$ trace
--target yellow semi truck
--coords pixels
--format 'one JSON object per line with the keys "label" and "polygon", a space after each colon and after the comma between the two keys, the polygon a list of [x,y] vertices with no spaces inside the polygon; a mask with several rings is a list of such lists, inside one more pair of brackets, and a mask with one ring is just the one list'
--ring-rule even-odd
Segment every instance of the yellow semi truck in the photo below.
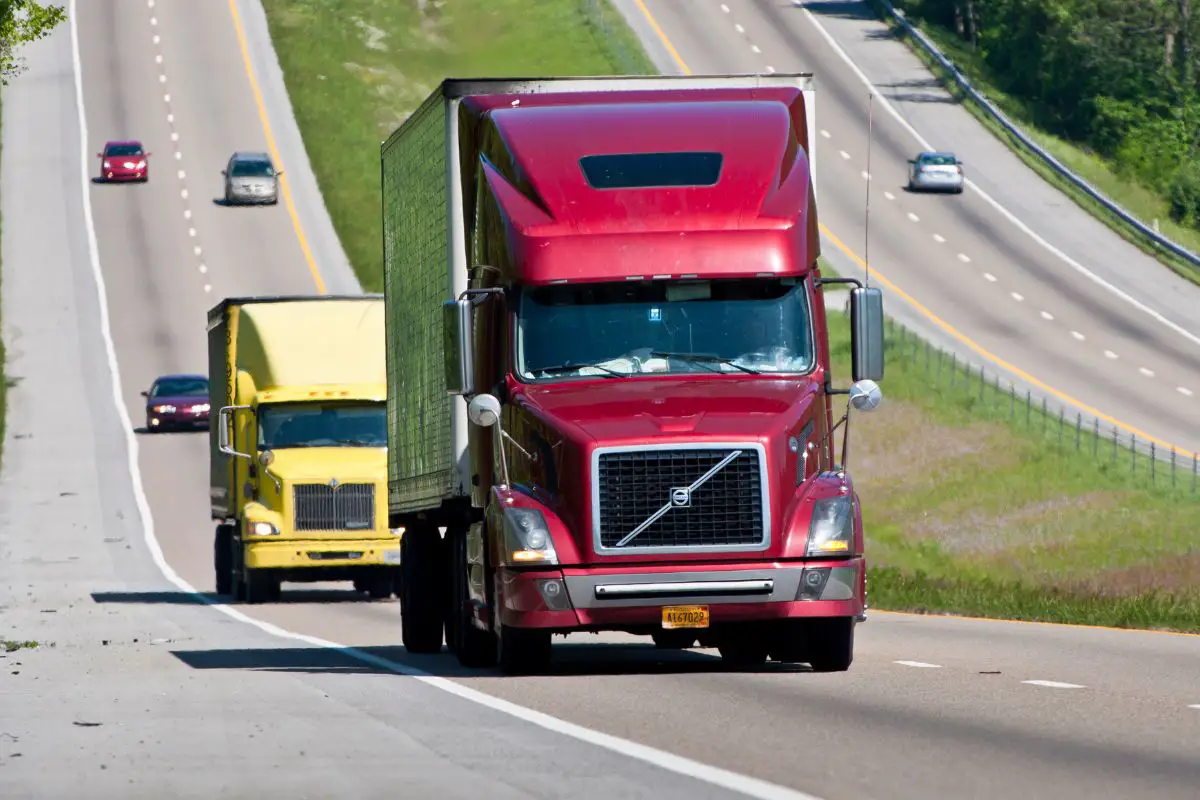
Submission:
{"label": "yellow semi truck", "polygon": [[211,408],[214,416],[210,429],[210,493],[212,517],[217,523],[214,540],[215,591],[251,603],[278,600],[281,582],[353,581],[357,590],[382,599],[398,590],[401,530],[388,527],[384,303],[381,295],[321,296],[229,297],[209,311],[207,327]]}

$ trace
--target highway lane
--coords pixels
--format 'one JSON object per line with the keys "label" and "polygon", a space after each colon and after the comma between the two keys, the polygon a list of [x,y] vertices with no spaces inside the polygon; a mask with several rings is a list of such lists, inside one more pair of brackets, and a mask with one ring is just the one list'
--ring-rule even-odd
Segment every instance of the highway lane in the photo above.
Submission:
{"label": "highway lane", "polygon": [[[1065,689],[1020,684],[1023,679],[1084,683],[1061,657],[1064,639],[1089,652],[1087,634],[1069,630],[1029,640],[1002,666],[1014,676],[977,676],[994,662],[974,660],[947,640],[941,621],[877,615],[862,629],[856,667],[848,676],[816,676],[775,668],[745,675],[720,669],[711,654],[662,654],[615,636],[561,649],[563,665],[553,676],[512,680],[458,669],[448,657],[408,657],[399,646],[396,603],[343,602],[346,591],[296,594],[277,606],[245,608],[252,616],[312,636],[375,649],[371,653],[452,678],[456,685],[471,687],[588,727],[829,797],[889,796],[900,776],[913,791],[949,797],[969,785],[975,797],[1052,786],[1071,797],[1068,787],[1132,786],[1148,796],[1180,796],[1181,782],[1190,777],[1187,744],[1194,741],[1193,698],[1180,686],[1199,640],[1169,636],[1180,655],[1161,661],[1162,680],[1142,682],[1128,665],[1145,645],[1141,639],[1113,639],[1124,693]],[[313,291],[313,280],[284,209],[227,209],[191,204],[192,219],[184,219],[180,184],[162,180],[160,171],[148,186],[92,188],[127,403],[132,414],[140,405],[137,393],[156,372],[204,365],[203,312],[220,296],[252,292]],[[206,176],[233,147],[267,147],[246,75],[238,72],[236,32],[212,7],[158,6],[156,34],[134,23],[150,16],[141,4],[107,2],[81,9],[81,30],[108,31],[113,43],[87,37],[83,46],[89,119],[94,140],[111,127],[151,130],[172,113],[189,197],[208,201]],[[198,589],[211,589],[211,524],[207,517],[204,439],[198,435],[140,438],[141,470],[162,547],[171,566]],[[307,674],[344,671],[314,649],[305,648],[180,655],[199,668],[237,665]],[[416,736],[435,723],[427,706],[405,697],[407,682],[381,690],[374,678],[361,692],[394,698],[411,717],[407,732]],[[630,779],[636,770],[590,755],[583,760],[588,769]],[[158,54],[171,89],[171,111],[155,85]],[[310,217],[321,207],[318,195],[297,195],[297,204]],[[471,717],[457,710],[443,714],[440,732]],[[805,749],[803,760],[782,754],[774,742]],[[1135,746],[1114,739],[1112,731],[1137,731]],[[993,637],[989,627],[969,627],[978,643]],[[192,238],[200,239],[206,272],[200,273]],[[171,159],[170,130],[158,129],[169,144],[152,148]],[[191,96],[186,87],[207,82],[217,89]],[[909,666],[896,661],[942,664],[940,669]],[[130,190],[117,205],[107,190]],[[104,13],[120,13],[121,24],[106,24]],[[527,734],[507,733],[523,744]]]}
{"label": "highway lane", "polygon": [[[810,3],[810,11],[878,75],[881,91],[902,105],[903,112],[937,146],[954,148],[966,158],[969,178],[979,176],[987,190],[1031,220],[1060,247],[1184,327],[1189,338],[1087,278],[1014,225],[970,187],[962,196],[912,195],[905,190],[907,161],[921,146],[877,101],[874,108],[873,183],[870,253],[872,265],[939,318],[971,338],[995,358],[1024,372],[1018,383],[1039,389],[1030,376],[1062,392],[1058,399],[1126,423],[1144,440],[1149,436],[1193,452],[1200,448],[1200,434],[1192,423],[1200,407],[1200,341],[1189,330],[1200,291],[1144,255],[1042,183],[937,89],[902,45],[877,37],[883,26],[864,19],[867,10],[855,3]],[[698,0],[685,5],[649,0],[644,4],[684,64],[694,72],[812,70],[817,78],[817,159],[822,221],[841,244],[826,236],[824,250],[839,269],[861,275],[854,253],[863,255],[868,90],[800,9],[772,2]],[[979,362],[980,355],[944,332],[891,291],[888,309]],[[659,59],[678,73],[681,64],[671,57]],[[642,38],[653,39],[658,32],[643,27]]]}

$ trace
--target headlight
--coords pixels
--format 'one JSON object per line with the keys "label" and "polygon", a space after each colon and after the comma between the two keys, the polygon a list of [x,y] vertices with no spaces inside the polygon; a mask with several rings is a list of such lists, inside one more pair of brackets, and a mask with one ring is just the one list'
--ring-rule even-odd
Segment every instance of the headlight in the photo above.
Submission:
{"label": "headlight", "polygon": [[193,411],[198,412],[206,412],[210,411],[210,404],[205,403],[193,406]]}
{"label": "headlight", "polygon": [[145,160],[139,160],[141,161],[137,162],[136,169],[141,170],[145,168],[146,164]]}
{"label": "headlight", "polygon": [[806,555],[813,556],[850,553],[853,546],[853,504],[850,496],[839,496],[818,500],[814,504]]}
{"label": "headlight", "polygon": [[250,523],[250,534],[256,536],[262,536],[277,535],[279,532],[278,528],[271,523],[263,521]]}
{"label": "headlight", "polygon": [[529,564],[556,565],[558,561],[544,517],[538,509],[506,507],[503,511],[505,534],[506,551],[509,555],[509,562],[513,564]]}
{"label": "headlight", "polygon": [[160,413],[173,413],[176,411],[176,407],[172,405],[167,405],[157,405],[153,407],[153,411]]}

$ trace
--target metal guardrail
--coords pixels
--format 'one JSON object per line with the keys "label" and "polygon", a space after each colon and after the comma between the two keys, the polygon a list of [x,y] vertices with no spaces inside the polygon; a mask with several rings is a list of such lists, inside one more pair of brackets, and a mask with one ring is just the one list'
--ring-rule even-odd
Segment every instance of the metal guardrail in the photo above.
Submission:
{"label": "metal guardrail", "polygon": [[1060,162],[1031,139],[992,103],[982,95],[928,37],[908,21],[903,10],[898,10],[887,0],[873,0],[874,4],[883,10],[944,69],[950,74],[960,89],[991,116],[1001,126],[1048,166],[1098,203],[1159,246],[1195,267],[1200,269],[1200,256],[1159,233],[1116,203]]}

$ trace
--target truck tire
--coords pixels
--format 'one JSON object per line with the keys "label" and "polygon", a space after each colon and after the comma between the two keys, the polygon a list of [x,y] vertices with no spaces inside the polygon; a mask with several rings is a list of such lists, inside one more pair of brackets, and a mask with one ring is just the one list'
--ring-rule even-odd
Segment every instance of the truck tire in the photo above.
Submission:
{"label": "truck tire", "polygon": [[260,604],[266,602],[274,602],[279,600],[281,596],[280,578],[271,570],[246,568],[244,572],[246,602],[250,604]]}
{"label": "truck tire", "polygon": [[445,546],[436,528],[430,526],[408,527],[401,540],[403,577],[401,588],[401,607],[402,641],[408,652],[423,654],[437,653],[441,650],[445,617]]}
{"label": "truck tire", "polygon": [[813,619],[809,621],[806,630],[807,637],[808,660],[814,672],[836,672],[847,671],[853,662],[855,618],[851,617]]}
{"label": "truck tire", "polygon": [[446,636],[448,644],[462,666],[469,668],[485,668],[494,666],[498,657],[493,635],[488,631],[481,630],[472,623],[467,586],[468,573],[466,551],[466,530],[448,529],[446,537],[450,556],[448,582],[452,594],[447,622]]}
{"label": "truck tire", "polygon": [[214,536],[214,558],[215,592],[220,595],[232,595],[234,583],[233,566],[233,530],[232,526],[221,524],[216,526]]}
{"label": "truck tire", "polygon": [[523,629],[506,626],[496,617],[494,622],[496,649],[496,660],[504,673],[510,675],[526,675],[541,674],[549,670],[552,658],[551,632],[537,629]]}
{"label": "truck tire", "polygon": [[768,635],[756,625],[744,624],[722,632],[718,644],[718,650],[724,662],[731,666],[744,667],[761,666],[766,662],[770,646]]}
{"label": "truck tire", "polygon": [[366,582],[366,591],[370,598],[374,600],[386,599],[391,596],[393,588],[393,577],[390,570],[380,570],[379,574]]}

